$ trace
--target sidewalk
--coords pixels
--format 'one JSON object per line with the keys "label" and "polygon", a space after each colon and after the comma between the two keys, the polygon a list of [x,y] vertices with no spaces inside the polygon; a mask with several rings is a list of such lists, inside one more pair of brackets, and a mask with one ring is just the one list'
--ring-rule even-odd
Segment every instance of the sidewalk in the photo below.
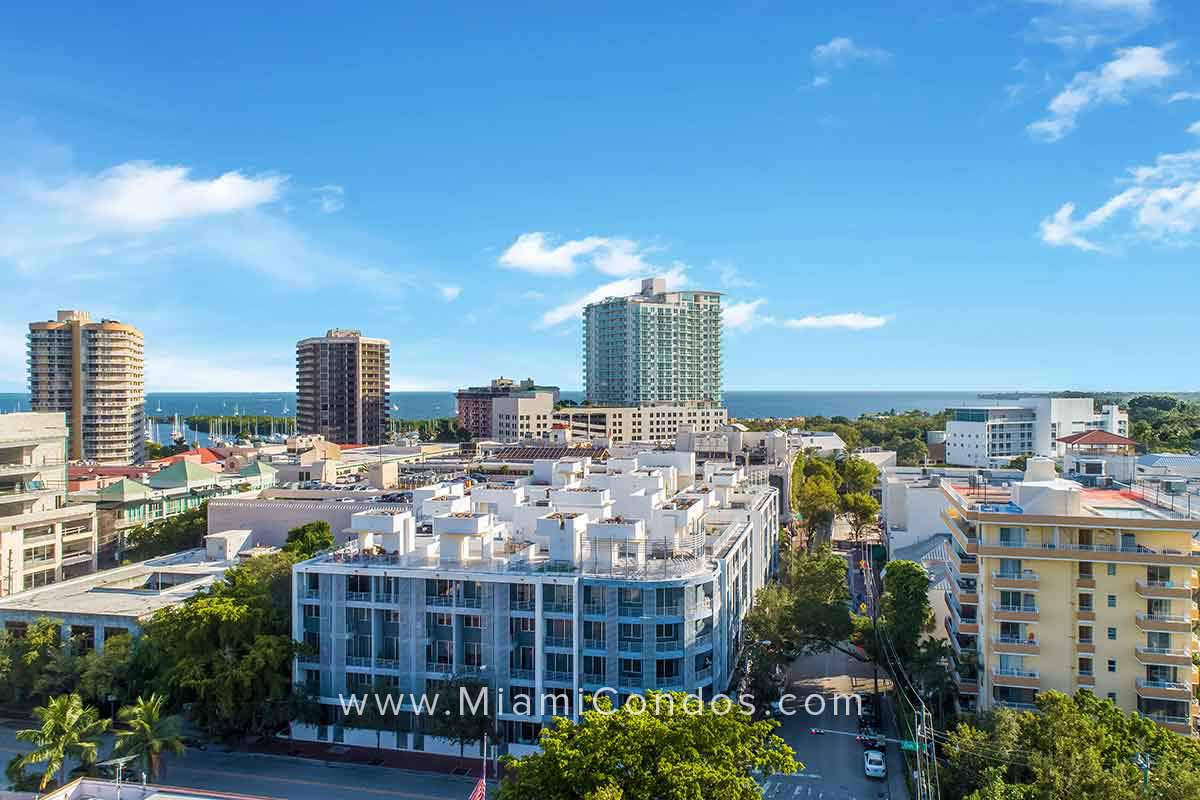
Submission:
{"label": "sidewalk", "polygon": [[[262,740],[251,745],[234,749],[255,753],[295,757],[337,763],[380,766],[419,772],[424,772],[467,777],[479,777],[483,763],[474,747],[468,746],[462,758],[442,754],[372,748],[347,745],[293,741],[275,738]],[[489,762],[489,780],[499,774],[499,764]]]}

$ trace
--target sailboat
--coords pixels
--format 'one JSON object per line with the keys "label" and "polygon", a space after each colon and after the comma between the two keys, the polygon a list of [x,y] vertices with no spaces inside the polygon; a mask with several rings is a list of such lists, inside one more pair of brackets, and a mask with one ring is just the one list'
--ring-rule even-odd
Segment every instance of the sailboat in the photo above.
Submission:
{"label": "sailboat", "polygon": [[156,405],[155,412],[157,414],[161,414],[162,412],[161,401],[158,401]]}
{"label": "sailboat", "polygon": [[181,426],[179,414],[177,412],[174,416],[174,420],[171,437],[173,443],[178,446],[186,443],[186,436],[182,426]]}

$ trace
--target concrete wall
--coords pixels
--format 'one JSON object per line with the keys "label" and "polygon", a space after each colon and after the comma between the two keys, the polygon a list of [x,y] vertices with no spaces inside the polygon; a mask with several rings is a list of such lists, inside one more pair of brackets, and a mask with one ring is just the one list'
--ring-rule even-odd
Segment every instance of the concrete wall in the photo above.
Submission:
{"label": "concrete wall", "polygon": [[215,498],[208,504],[208,529],[215,532],[236,529],[247,529],[253,532],[253,540],[258,544],[269,546],[283,546],[289,530],[310,522],[322,520],[329,523],[336,542],[340,544],[352,539],[353,535],[344,533],[351,525],[351,517],[356,512],[368,509],[409,508],[403,504],[297,500],[238,500]]}

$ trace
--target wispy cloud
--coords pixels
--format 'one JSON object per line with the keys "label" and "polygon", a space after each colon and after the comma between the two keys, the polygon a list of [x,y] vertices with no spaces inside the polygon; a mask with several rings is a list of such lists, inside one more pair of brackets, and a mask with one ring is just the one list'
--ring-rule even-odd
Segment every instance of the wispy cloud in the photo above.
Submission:
{"label": "wispy cloud", "polygon": [[1200,135],[1200,121],[1197,121],[1188,126],[1187,132],[1194,135]]}
{"label": "wispy cloud", "polygon": [[451,302],[457,299],[462,294],[462,288],[458,286],[444,285],[437,286],[441,296],[446,302]]}
{"label": "wispy cloud", "polygon": [[502,267],[538,274],[567,276],[574,274],[580,261],[585,258],[598,272],[613,276],[625,276],[643,273],[650,269],[645,256],[653,251],[628,238],[597,236],[589,236],[581,239],[555,243],[549,235],[543,232],[522,233],[500,256],[499,262]]}
{"label": "wispy cloud", "polygon": [[1043,242],[1052,246],[1066,246],[1089,252],[1102,252],[1112,250],[1111,237],[1102,242],[1098,235],[1121,218],[1129,218],[1131,236],[1183,245],[1195,244],[1194,235],[1200,227],[1200,149],[1159,155],[1154,164],[1131,168],[1125,181],[1130,185],[1084,216],[1076,218],[1076,203],[1066,202],[1052,215],[1041,221],[1040,236]]}
{"label": "wispy cloud", "polygon": [[1200,100],[1200,92],[1184,91],[1181,91],[1171,94],[1167,101],[1169,103],[1175,103],[1179,102]]}
{"label": "wispy cloud", "polygon": [[813,50],[812,55],[814,62],[836,68],[841,68],[857,62],[866,62],[879,63],[887,61],[891,57],[891,53],[881,48],[860,45],[854,42],[852,38],[838,35],[826,43],[817,45]]}
{"label": "wispy cloud", "polygon": [[343,186],[332,184],[317,187],[314,191],[317,197],[318,206],[323,213],[331,214],[343,210],[345,206],[345,191]]}
{"label": "wispy cloud", "polygon": [[775,324],[775,320],[771,317],[760,313],[760,309],[767,303],[766,299],[761,298],[753,300],[733,303],[723,306],[722,313],[724,326],[727,330],[738,331],[750,331],[759,326]]}
{"label": "wispy cloud", "polygon": [[803,317],[784,320],[782,324],[787,328],[800,329],[836,329],[865,330],[879,328],[887,324],[892,318],[888,316],[870,315],[858,312],[850,312],[822,315],[808,315]]}
{"label": "wispy cloud", "polygon": [[819,71],[812,78],[811,86],[818,89],[828,87],[832,82],[832,71],[846,68],[858,63],[867,63],[880,64],[889,61],[892,55],[889,51],[876,47],[860,45],[850,37],[838,36],[825,43],[816,45],[811,54],[812,61]]}
{"label": "wispy cloud", "polygon": [[[632,295],[640,291],[641,285],[641,276],[624,278],[601,285],[580,296],[575,297],[546,311],[534,327],[541,329],[553,327],[580,317],[586,305],[612,297]],[[686,285],[688,279],[684,268],[680,265],[676,265],[660,275],[666,279],[668,289],[676,289]]]}
{"label": "wispy cloud", "polygon": [[717,266],[719,271],[721,287],[728,289],[733,289],[757,286],[756,282],[742,275],[739,269],[736,265],[728,263],[718,263]]}
{"label": "wispy cloud", "polygon": [[82,217],[100,226],[128,230],[157,229],[170,222],[249,210],[276,200],[286,180],[283,176],[248,177],[237,171],[227,172],[213,179],[193,179],[188,167],[158,165],[151,162],[140,161],[121,164],[94,175],[75,176],[58,185],[48,186],[32,180],[27,182],[26,189],[32,199]]}
{"label": "wispy cloud", "polygon": [[1166,59],[1169,47],[1138,46],[1116,50],[1114,59],[1104,64],[1096,71],[1084,71],[1077,73],[1064,89],[1050,101],[1047,116],[1029,125],[1027,129],[1035,138],[1050,142],[1059,141],[1074,129],[1080,114],[1097,105],[1124,102],[1126,93],[1135,90],[1160,85],[1178,69]]}
{"label": "wispy cloud", "polygon": [[1157,0],[1029,0],[1030,4],[1039,8],[1039,13],[1032,17],[1025,33],[1025,38],[1031,41],[1055,46],[1067,51],[1086,51],[1123,40],[1139,32],[1158,18]]}

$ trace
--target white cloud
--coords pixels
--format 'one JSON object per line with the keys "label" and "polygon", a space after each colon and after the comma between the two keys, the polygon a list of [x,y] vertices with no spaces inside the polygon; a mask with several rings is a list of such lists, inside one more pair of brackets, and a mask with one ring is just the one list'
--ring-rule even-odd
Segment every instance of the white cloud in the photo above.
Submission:
{"label": "white cloud", "polygon": [[1025,35],[1031,41],[1053,45],[1067,51],[1089,50],[1125,39],[1148,26],[1157,18],[1156,0],[1029,0],[1033,4],[1045,10],[1031,19]]}
{"label": "white cloud", "polygon": [[[641,288],[641,276],[616,280],[602,285],[580,296],[546,311],[534,327],[539,329],[553,327],[577,318],[581,315],[585,306],[609,297],[625,296],[638,293]],[[677,265],[660,275],[666,279],[668,289],[677,289],[687,284],[687,278],[683,266]]]}
{"label": "white cloud", "polygon": [[646,273],[654,268],[644,259],[651,250],[630,239],[616,237],[590,236],[557,244],[544,232],[528,232],[520,235],[500,256],[499,263],[504,267],[539,274],[564,276],[574,274],[581,259],[587,259],[593,268],[604,274],[619,277]]}
{"label": "white cloud", "polygon": [[759,326],[774,324],[775,320],[772,317],[760,314],[759,310],[767,301],[763,298],[728,304],[722,310],[724,327],[729,330],[740,331],[749,331]]}
{"label": "white cloud", "polygon": [[1200,100],[1200,92],[1184,91],[1172,93],[1166,102],[1171,103]]}
{"label": "white cloud", "polygon": [[532,301],[539,301],[545,299],[544,293],[536,290],[531,290],[523,293],[522,292],[521,299]]}
{"label": "white cloud", "polygon": [[728,263],[717,263],[720,275],[720,282],[722,286],[727,289],[743,288],[757,286],[756,282],[742,276],[739,269],[735,265]]}
{"label": "white cloud", "polygon": [[275,351],[231,351],[223,349],[223,358],[213,358],[210,351],[163,351],[151,346],[146,351],[146,386],[153,386],[153,391],[211,391],[217,387],[234,387],[239,391],[292,391],[295,385],[295,366]]}
{"label": "white cloud", "polygon": [[329,184],[317,187],[314,191],[317,196],[317,202],[321,211],[325,213],[335,213],[343,210],[345,205],[344,198],[345,192],[344,187],[332,184]]}
{"label": "white cloud", "polygon": [[1197,121],[1188,126],[1187,132],[1194,135],[1200,135],[1200,121]]}
{"label": "white cloud", "polygon": [[828,86],[831,82],[831,76],[828,74],[818,74],[813,79],[811,84],[813,88],[822,88]]}
{"label": "white cloud", "polygon": [[457,286],[441,285],[437,287],[443,299],[448,302],[452,302],[458,298],[462,292],[462,288]]}
{"label": "white cloud", "polygon": [[608,240],[602,237],[588,237],[578,240],[571,240],[559,245],[551,245],[545,232],[531,232],[519,235],[512,245],[499,257],[500,265],[507,267],[537,274],[568,275],[573,274],[576,268],[576,258],[589,254],[606,245]]}
{"label": "white cloud", "polygon": [[1143,238],[1180,244],[1194,244],[1192,236],[1200,229],[1200,149],[1160,155],[1153,164],[1135,167],[1128,170],[1130,185],[1081,218],[1075,217],[1076,205],[1071,202],[1064,203],[1055,213],[1040,222],[1041,241],[1053,246],[1068,246],[1085,251],[1102,252],[1112,248],[1098,240],[1098,235],[1120,218],[1127,217],[1131,226],[1130,233]]}
{"label": "white cloud", "polygon": [[844,313],[821,315],[809,315],[799,318],[783,320],[783,325],[788,328],[799,329],[839,329],[862,330],[879,328],[885,326],[892,318],[888,316],[869,315],[858,312]]}
{"label": "white cloud", "polygon": [[1061,139],[1075,128],[1078,116],[1089,108],[1099,104],[1124,102],[1127,91],[1159,85],[1176,72],[1176,67],[1165,59],[1170,47],[1137,46],[1117,50],[1115,58],[1101,66],[1098,71],[1084,71],[1077,73],[1067,86],[1048,105],[1049,116],[1030,124],[1027,128],[1032,135],[1045,141],[1053,142]]}
{"label": "white cloud", "polygon": [[160,166],[148,161],[126,162],[97,174],[77,176],[58,186],[30,186],[31,194],[45,203],[82,216],[97,224],[123,229],[155,229],[173,221],[249,210],[277,199],[287,178],[280,176],[247,177],[236,171],[227,172],[211,180],[191,179],[189,168],[180,166]]}
{"label": "white cloud", "polygon": [[845,67],[853,63],[862,61],[878,63],[886,61],[891,57],[891,53],[880,48],[857,45],[850,37],[840,36],[832,39],[827,43],[818,45],[813,49],[812,57],[815,62],[837,68]]}

